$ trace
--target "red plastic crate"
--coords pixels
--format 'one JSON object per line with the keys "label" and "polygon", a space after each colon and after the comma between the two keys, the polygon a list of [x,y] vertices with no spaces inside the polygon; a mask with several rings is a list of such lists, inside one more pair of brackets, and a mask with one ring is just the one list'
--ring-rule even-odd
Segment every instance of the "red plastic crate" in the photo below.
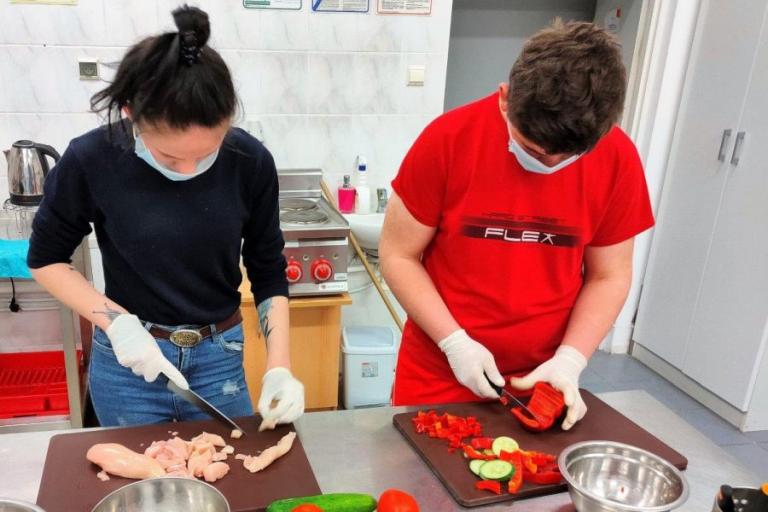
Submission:
{"label": "red plastic crate", "polygon": [[[63,351],[50,351],[48,352],[36,352],[0,354],[0,419],[28,416],[69,415],[69,407]],[[81,351],[77,351],[77,357],[80,375],[82,372],[82,360]]]}

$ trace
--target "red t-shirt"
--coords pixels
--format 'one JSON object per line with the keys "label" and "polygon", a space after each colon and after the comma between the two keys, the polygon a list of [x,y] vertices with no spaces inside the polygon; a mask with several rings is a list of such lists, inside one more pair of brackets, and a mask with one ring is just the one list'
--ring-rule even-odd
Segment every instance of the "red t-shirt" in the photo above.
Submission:
{"label": "red t-shirt", "polygon": [[[460,326],[492,352],[501,373],[506,376],[525,374],[552,356],[562,340],[572,308],[582,286],[584,246],[606,246],[622,242],[653,226],[653,217],[642,165],[634,144],[620,128],[614,127],[594,148],[573,163],[549,176],[525,171],[508,148],[509,134],[498,107],[498,98],[495,94],[444,114],[427,126],[408,152],[392,185],[409,211],[420,223],[438,228],[423,255],[423,263],[444,302]],[[443,353],[414,322],[406,322],[397,364],[393,400],[396,405],[460,402],[478,400],[474,394],[457,382]]]}

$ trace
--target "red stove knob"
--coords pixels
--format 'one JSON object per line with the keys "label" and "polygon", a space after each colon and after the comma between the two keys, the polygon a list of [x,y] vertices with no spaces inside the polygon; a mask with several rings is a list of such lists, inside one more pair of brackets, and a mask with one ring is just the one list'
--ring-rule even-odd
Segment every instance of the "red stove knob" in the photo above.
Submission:
{"label": "red stove knob", "polygon": [[311,267],[311,273],[313,277],[316,281],[323,282],[328,280],[332,277],[333,273],[333,269],[330,262],[324,259],[319,259],[314,261]]}
{"label": "red stove knob", "polygon": [[294,283],[298,282],[301,278],[303,274],[302,268],[299,262],[293,261],[289,261],[286,268],[286,277],[289,283]]}

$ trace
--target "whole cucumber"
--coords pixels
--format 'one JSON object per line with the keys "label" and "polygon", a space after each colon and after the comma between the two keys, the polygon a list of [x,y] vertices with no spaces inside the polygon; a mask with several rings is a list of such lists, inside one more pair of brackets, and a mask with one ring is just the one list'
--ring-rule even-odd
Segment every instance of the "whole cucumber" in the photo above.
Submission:
{"label": "whole cucumber", "polygon": [[296,507],[303,504],[313,504],[319,507],[325,512],[374,512],[378,503],[375,498],[366,494],[344,493],[337,493],[335,494],[330,494],[296,498],[290,498],[276,501],[269,505],[266,510],[268,512],[290,512]]}

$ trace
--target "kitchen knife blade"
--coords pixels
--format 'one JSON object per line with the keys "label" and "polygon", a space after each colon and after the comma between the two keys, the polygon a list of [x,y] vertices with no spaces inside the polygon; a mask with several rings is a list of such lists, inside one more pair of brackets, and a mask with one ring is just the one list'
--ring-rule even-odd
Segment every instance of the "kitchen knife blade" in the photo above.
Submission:
{"label": "kitchen knife blade", "polygon": [[495,385],[486,374],[485,377],[491,387],[496,391],[500,398],[503,396],[507,398],[507,399],[521,407],[529,416],[539,422],[541,422],[538,416],[531,411],[523,402],[508,391],[503,387]]}
{"label": "kitchen knife blade", "polygon": [[245,434],[245,431],[241,428],[231,419],[199,395],[191,390],[185,390],[176,385],[173,381],[169,380],[167,386],[167,388],[175,394],[192,404],[215,419],[231,428],[236,429]]}

